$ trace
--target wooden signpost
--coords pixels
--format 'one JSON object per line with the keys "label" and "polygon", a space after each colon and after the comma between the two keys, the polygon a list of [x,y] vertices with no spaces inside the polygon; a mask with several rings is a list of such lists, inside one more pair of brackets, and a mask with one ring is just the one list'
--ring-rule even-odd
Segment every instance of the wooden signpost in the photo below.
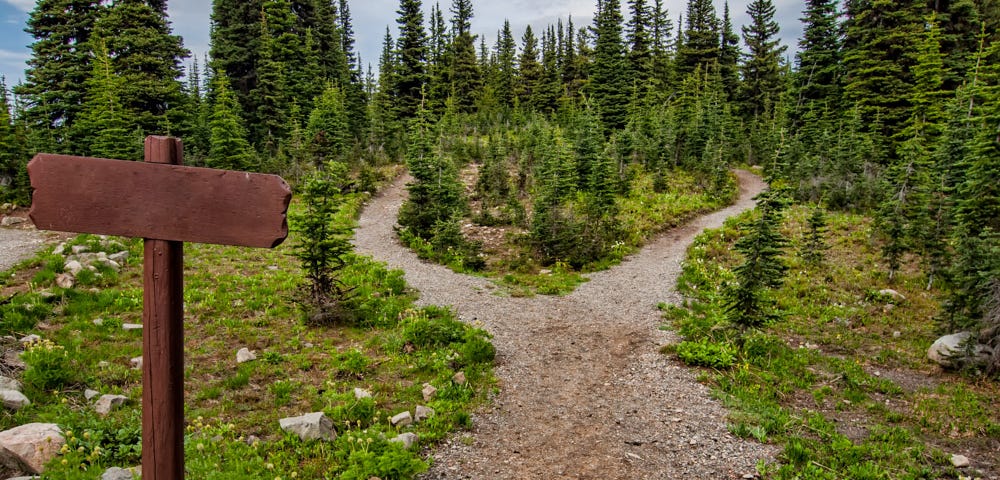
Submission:
{"label": "wooden signpost", "polygon": [[175,480],[184,478],[183,341],[183,241],[269,248],[279,245],[287,236],[286,211],[292,195],[289,186],[279,176],[182,166],[182,143],[176,138],[151,136],[145,139],[145,163],[49,154],[37,154],[27,166],[33,192],[30,216],[38,229],[135,237],[144,237],[142,473],[145,480]]}

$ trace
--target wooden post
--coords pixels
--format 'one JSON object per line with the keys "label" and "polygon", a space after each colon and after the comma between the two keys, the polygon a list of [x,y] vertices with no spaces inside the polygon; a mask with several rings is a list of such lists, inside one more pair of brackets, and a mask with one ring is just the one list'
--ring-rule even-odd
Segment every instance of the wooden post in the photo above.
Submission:
{"label": "wooden post", "polygon": [[[184,478],[184,411],[183,404],[184,386],[183,323],[183,242],[144,238],[144,277],[142,401],[142,472],[144,480],[178,480]],[[182,142],[173,138],[152,136],[145,139],[145,162],[178,165],[182,163]]]}

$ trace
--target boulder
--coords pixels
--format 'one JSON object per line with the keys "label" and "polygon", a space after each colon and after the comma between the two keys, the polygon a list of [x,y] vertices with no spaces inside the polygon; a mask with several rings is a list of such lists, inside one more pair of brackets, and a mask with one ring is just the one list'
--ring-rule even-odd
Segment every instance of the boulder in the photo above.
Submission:
{"label": "boulder", "polygon": [[236,362],[239,364],[249,362],[257,359],[256,352],[252,351],[245,347],[239,349],[236,355]]}
{"label": "boulder", "polygon": [[927,351],[928,358],[946,368],[958,368],[964,365],[981,365],[986,363],[992,354],[991,350],[987,345],[977,344],[968,346],[968,343],[974,341],[971,332],[961,332],[943,336],[936,340]]}
{"label": "boulder", "polygon": [[83,270],[83,265],[79,261],[75,260],[70,260],[72,261],[67,261],[64,265],[64,271],[71,275],[76,276],[79,272]]}
{"label": "boulder", "polygon": [[401,427],[411,425],[413,422],[413,418],[409,411],[405,411],[391,417],[390,421],[393,426]]}
{"label": "boulder", "polygon": [[414,421],[421,422],[433,416],[434,416],[435,412],[432,408],[424,406],[417,406],[414,413]]}
{"label": "boulder", "polygon": [[129,251],[121,251],[106,257],[110,260],[120,264],[124,263],[125,260],[129,258]]}
{"label": "boulder", "polygon": [[21,391],[22,387],[21,383],[15,379],[3,376],[0,376],[0,389],[5,390],[10,390]]}
{"label": "boulder", "polygon": [[95,411],[102,416],[109,414],[114,409],[122,405],[127,401],[127,397],[122,395],[114,395],[106,394],[99,397],[94,406]]}
{"label": "boulder", "polygon": [[284,418],[279,420],[280,428],[284,431],[296,434],[301,440],[327,440],[331,441],[335,440],[337,436],[331,420],[322,412],[313,412],[301,416]]}
{"label": "boulder", "polygon": [[22,393],[17,390],[0,390],[0,403],[2,403],[3,407],[9,410],[15,411],[25,407],[31,404],[30,400]]}
{"label": "boulder", "polygon": [[401,443],[405,449],[409,449],[416,445],[419,439],[418,435],[414,433],[410,432],[406,432],[399,435],[389,440],[389,442],[394,442]]}
{"label": "boulder", "polygon": [[65,442],[62,432],[58,425],[45,423],[29,423],[0,433],[0,463],[12,469],[32,474],[38,474],[42,472],[45,464],[57,455]]}

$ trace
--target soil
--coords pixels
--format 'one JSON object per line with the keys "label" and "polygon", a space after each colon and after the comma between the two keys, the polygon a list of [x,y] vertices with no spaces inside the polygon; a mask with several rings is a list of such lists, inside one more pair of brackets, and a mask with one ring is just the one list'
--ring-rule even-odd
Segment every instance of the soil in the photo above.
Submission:
{"label": "soil", "polygon": [[676,283],[687,248],[702,229],[717,227],[727,218],[753,206],[752,197],[765,187],[759,176],[740,171],[740,195],[736,204],[658,236],[638,253],[612,269],[587,275],[591,280],[564,297],[509,298],[488,279],[457,274],[442,266],[422,261],[397,241],[393,229],[399,208],[405,198],[406,177],[400,178],[364,208],[355,237],[357,251],[405,271],[407,282],[421,293],[421,304],[451,305],[464,321],[480,325],[495,337],[499,393],[488,408],[473,415],[474,429],[465,436],[449,440],[432,452],[432,467],[424,479],[487,478],[495,479],[554,478],[620,479],[655,478],[753,478],[757,461],[773,461],[777,448],[735,437],[726,429],[726,410],[697,379],[697,373],[659,352],[663,346],[680,340],[674,332],[661,330],[662,320],[656,304],[682,302]]}

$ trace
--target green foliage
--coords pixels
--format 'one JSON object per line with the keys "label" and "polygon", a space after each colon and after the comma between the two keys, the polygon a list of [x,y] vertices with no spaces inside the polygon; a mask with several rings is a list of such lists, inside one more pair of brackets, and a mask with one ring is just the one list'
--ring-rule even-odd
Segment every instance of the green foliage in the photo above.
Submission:
{"label": "green foliage", "polygon": [[804,234],[800,254],[809,265],[813,266],[817,266],[823,263],[825,256],[824,251],[829,248],[825,239],[827,224],[826,215],[822,207],[816,205],[808,219],[808,229]]}
{"label": "green foliage", "polygon": [[207,162],[210,167],[222,169],[243,170],[251,168],[254,162],[254,156],[246,137],[246,130],[240,117],[239,108],[235,96],[228,86],[227,81],[223,76],[216,76],[212,81],[213,92],[215,100],[209,125],[210,131],[210,147]]}
{"label": "green foliage", "polygon": [[75,375],[68,353],[65,348],[49,340],[44,339],[29,343],[21,357],[27,366],[22,376],[25,383],[40,392],[44,392],[63,388],[73,380]]}
{"label": "green foliage", "polygon": [[734,348],[723,343],[716,343],[710,342],[707,338],[703,338],[697,341],[683,341],[676,345],[676,355],[683,361],[689,365],[706,367],[718,369],[723,369],[731,367],[735,363],[736,359]]}

